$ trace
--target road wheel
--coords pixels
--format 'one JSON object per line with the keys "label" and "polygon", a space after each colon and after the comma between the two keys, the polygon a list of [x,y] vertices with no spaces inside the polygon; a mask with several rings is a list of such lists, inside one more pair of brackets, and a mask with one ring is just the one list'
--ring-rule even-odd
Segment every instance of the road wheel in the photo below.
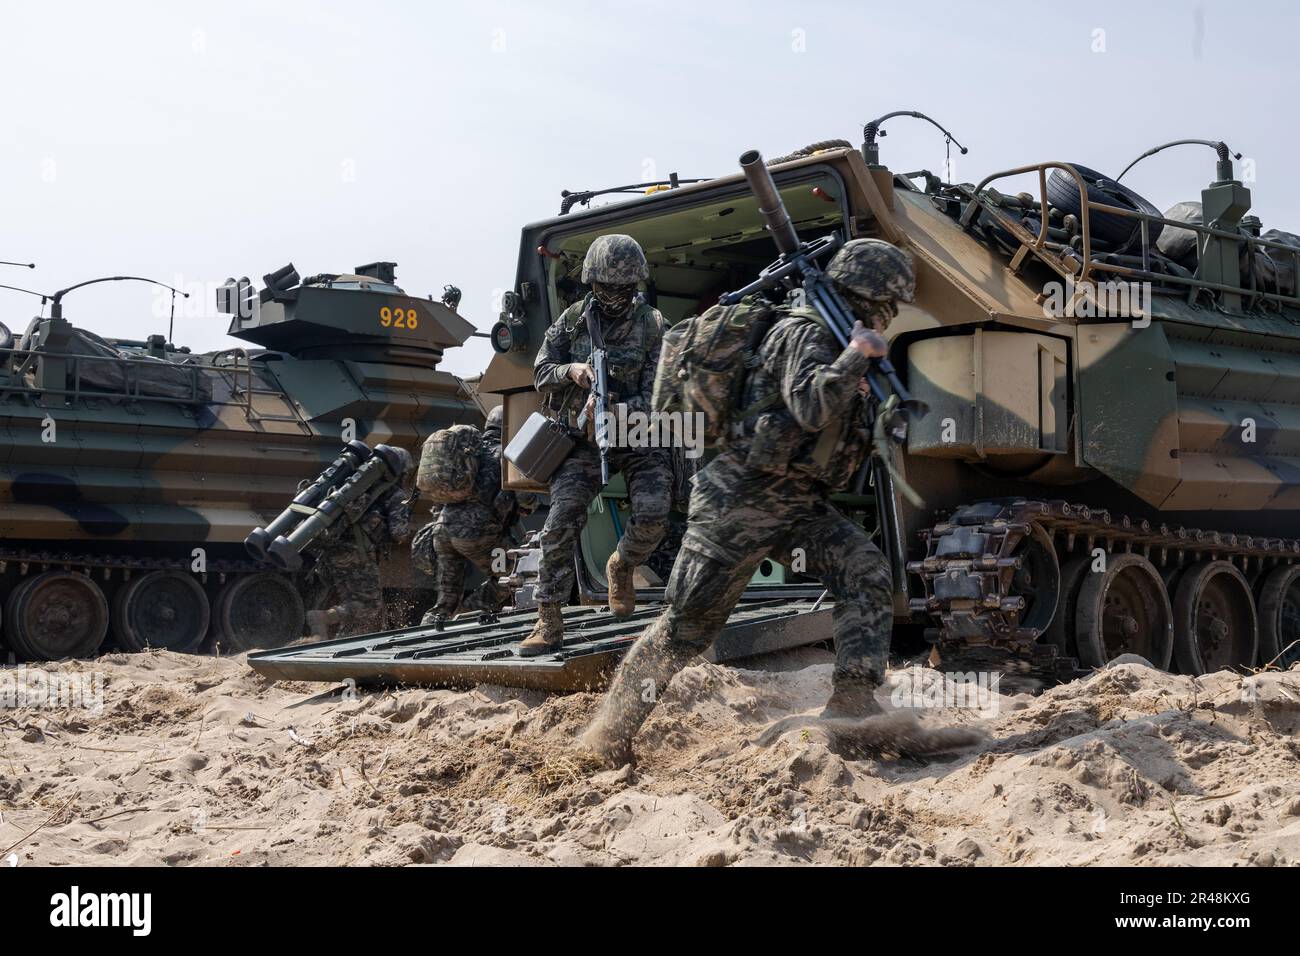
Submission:
{"label": "road wheel", "polygon": [[4,612],[4,630],[12,646],[30,660],[55,660],[93,656],[103,642],[109,623],[108,602],[99,588],[88,576],[75,572],[58,570],[45,572],[27,580],[12,594]]}
{"label": "road wheel", "polygon": [[1259,602],[1259,655],[1261,665],[1273,662],[1284,668],[1300,659],[1300,646],[1291,646],[1300,640],[1300,565],[1285,565],[1272,569],[1262,580]]}
{"label": "road wheel", "polygon": [[1020,628],[1032,631],[1039,637],[1047,630],[1055,614],[1061,587],[1061,570],[1051,535],[1035,524],[1014,554],[1020,561],[1020,567],[1013,571],[1009,593],[1023,597],[1026,604],[1020,616]]}
{"label": "road wheel", "polygon": [[1056,645],[1061,656],[1078,657],[1077,645],[1074,632],[1077,601],[1084,578],[1088,575],[1094,558],[1091,554],[1081,554],[1068,559],[1061,569],[1061,581],[1056,612],[1045,634],[1046,642]]}
{"label": "road wheel", "polygon": [[1173,604],[1175,617],[1175,655],[1181,673],[1195,675],[1231,667],[1249,667],[1254,664],[1258,643],[1258,631],[1255,607],[1248,583],[1240,571],[1228,561],[1217,560],[1202,562],[1187,568],[1180,577]]}
{"label": "road wheel", "polygon": [[22,595],[37,575],[30,575],[21,579],[17,585],[5,600],[2,628],[6,644],[20,660],[33,660],[33,652],[22,642],[22,635],[9,625],[9,608],[17,605]]}
{"label": "road wheel", "polygon": [[1157,668],[1168,669],[1174,642],[1173,614],[1161,575],[1147,559],[1137,554],[1125,553],[1109,555],[1104,571],[1085,573],[1077,601],[1075,621],[1075,634],[1081,664],[1096,668],[1123,654],[1136,654],[1151,662]]}
{"label": "road wheel", "polygon": [[258,572],[234,577],[224,585],[218,597],[216,639],[223,650],[231,653],[280,647],[302,637],[305,615],[302,598],[288,577],[274,572]]}
{"label": "road wheel", "polygon": [[113,603],[113,620],[114,632],[122,648],[129,651],[141,651],[147,648],[163,649],[186,653],[195,652],[206,635],[210,616],[209,602],[201,584],[191,576],[181,571],[158,570],[133,578],[119,589]]}

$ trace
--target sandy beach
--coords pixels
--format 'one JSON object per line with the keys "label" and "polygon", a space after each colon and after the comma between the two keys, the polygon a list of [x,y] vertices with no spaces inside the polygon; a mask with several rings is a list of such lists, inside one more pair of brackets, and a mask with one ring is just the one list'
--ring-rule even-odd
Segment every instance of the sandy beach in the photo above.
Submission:
{"label": "sandy beach", "polygon": [[[637,741],[638,765],[596,772],[575,759],[570,743],[596,705],[597,694],[559,696],[492,686],[460,691],[410,688],[378,691],[263,680],[240,658],[193,657],[160,652],[41,667],[48,676],[95,676],[102,688],[102,707],[0,707],[0,856],[7,865],[449,865],[1040,864],[1288,865],[1300,861],[1300,669],[1244,676],[1223,672],[1195,679],[1124,664],[1034,696],[993,693],[982,710],[931,706],[917,710],[925,725],[980,727],[989,739],[971,750],[924,760],[887,753],[847,753],[812,722],[830,687],[830,654],[814,648],[763,661],[761,670],[696,664],[677,676]],[[898,669],[880,699],[891,704],[944,701],[942,674]]]}

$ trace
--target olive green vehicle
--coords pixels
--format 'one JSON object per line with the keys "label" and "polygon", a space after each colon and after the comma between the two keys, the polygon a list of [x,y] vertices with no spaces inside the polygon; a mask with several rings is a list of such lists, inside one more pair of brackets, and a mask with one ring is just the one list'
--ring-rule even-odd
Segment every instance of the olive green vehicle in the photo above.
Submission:
{"label": "olive green vehicle", "polygon": [[[801,239],[875,237],[900,245],[915,259],[918,292],[890,326],[891,360],[929,414],[913,419],[896,470],[921,498],[914,504],[878,464],[863,495],[838,497],[841,507],[861,521],[892,561],[898,631],[929,638],[941,653],[995,646],[1039,663],[1100,666],[1126,652],[1190,673],[1273,662],[1300,636],[1300,239],[1263,231],[1223,144],[1196,217],[1169,218],[1126,188],[1077,164],[1049,161],[991,174],[978,184],[949,185],[927,171],[899,174],[879,162],[879,121],[868,125],[861,149],[843,141],[819,144],[768,164]],[[776,255],[746,181],[738,174],[690,184],[652,184],[638,197],[580,211],[572,208],[599,193],[567,194],[560,216],[524,227],[515,282],[492,338],[496,353],[480,388],[502,395],[508,436],[538,407],[531,362],[548,324],[585,291],[578,280],[585,250],[601,233],[627,233],[641,243],[651,266],[646,295],[671,324],[712,306],[721,294],[747,285]],[[593,510],[579,555],[579,600],[599,604],[605,598],[604,566],[627,510],[622,481],[616,475]],[[765,563],[746,596],[751,600],[821,589],[788,569]],[[663,597],[653,580],[638,590],[643,602]],[[509,468],[508,486],[529,489],[527,480]]]}
{"label": "olive green vehicle", "polygon": [[[76,296],[54,295],[50,316],[38,318],[0,348],[0,602],[3,606],[2,644],[21,659],[49,659],[93,655],[103,646],[197,650],[211,637],[227,650],[277,646],[302,636],[308,577],[271,570],[245,553],[244,538],[286,507],[301,480],[314,478],[351,439],[400,446],[414,453],[428,434],[453,422],[482,420],[481,407],[462,381],[437,367],[445,349],[463,345],[474,328],[454,310],[460,295],[451,289],[442,302],[407,295],[395,283],[394,264],[379,261],[345,274],[300,278],[291,265],[265,277],[266,287],[255,296],[248,280],[229,283],[218,296],[233,316],[228,333],[249,345],[199,355],[173,346],[160,334],[144,342],[103,339],[74,325]],[[425,585],[402,548],[386,558],[382,577],[395,598]]]}

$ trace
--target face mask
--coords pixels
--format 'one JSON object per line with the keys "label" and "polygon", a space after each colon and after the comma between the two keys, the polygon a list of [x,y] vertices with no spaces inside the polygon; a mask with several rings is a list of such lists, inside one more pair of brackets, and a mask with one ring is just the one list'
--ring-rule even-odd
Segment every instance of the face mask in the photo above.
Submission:
{"label": "face mask", "polygon": [[874,321],[878,319],[882,330],[888,328],[892,320],[898,313],[897,304],[892,300],[874,300],[851,294],[847,297],[855,315],[859,319],[869,328],[875,328]]}
{"label": "face mask", "polygon": [[620,316],[627,312],[631,305],[636,289],[635,284],[619,285],[610,285],[596,282],[592,284],[593,294],[602,311],[608,316]]}

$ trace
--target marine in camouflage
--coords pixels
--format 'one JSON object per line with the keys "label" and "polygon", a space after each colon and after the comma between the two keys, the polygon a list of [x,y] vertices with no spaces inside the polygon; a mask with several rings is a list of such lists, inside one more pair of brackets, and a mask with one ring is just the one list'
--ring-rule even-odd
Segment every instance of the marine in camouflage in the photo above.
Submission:
{"label": "marine in camouflage", "polygon": [[438,601],[425,615],[424,623],[431,623],[438,617],[451,617],[462,605],[467,564],[473,565],[488,578],[474,596],[475,604],[485,610],[499,610],[509,599],[509,591],[495,583],[504,571],[500,564],[506,550],[515,545],[508,533],[521,513],[528,513],[536,507],[536,496],[503,490],[501,486],[501,434],[502,414],[499,406],[490,413],[481,439],[474,494],[465,501],[443,505],[428,526],[418,534],[412,544],[413,562],[436,576]]}
{"label": "marine in camouflage", "polygon": [[[577,434],[575,449],[550,479],[550,508],[541,537],[542,556],[537,593],[539,603],[564,603],[573,588],[575,544],[587,519],[587,509],[601,488],[598,448],[585,434]],[[610,317],[600,307],[596,311],[608,357],[610,411],[650,412],[657,360],[666,326],[660,312],[638,299],[626,314]],[[663,538],[675,484],[673,456],[669,448],[612,448],[609,454],[610,470],[622,473],[627,483],[632,512],[619,544],[619,555],[634,566],[644,564]],[[591,336],[583,319],[583,302],[568,307],[548,329],[534,363],[534,384],[556,417],[574,429],[588,395],[574,384],[569,374],[574,363],[588,363],[592,352]]]}
{"label": "marine in camouflage", "polygon": [[819,578],[835,600],[836,681],[879,682],[883,677],[892,621],[888,564],[861,527],[848,520],[827,502],[830,495],[849,486],[861,469],[871,445],[859,386],[869,360],[853,348],[841,349],[831,334],[801,309],[794,309],[774,326],[760,349],[760,364],[747,383],[744,405],[777,390],[785,400],[780,406],[744,423],[742,432],[696,477],[682,550],[670,576],[665,626],[669,641],[694,654],[706,650],[721,629],[758,563],[766,556]]}
{"label": "marine in camouflage", "polygon": [[314,571],[328,593],[333,593],[336,603],[326,610],[327,620],[337,626],[337,637],[383,629],[383,599],[379,568],[381,557],[393,547],[405,544],[411,537],[411,509],[405,488],[396,485],[373,503],[360,518],[328,540],[318,551]]}
{"label": "marine in camouflage", "polygon": [[801,307],[782,307],[784,314],[768,334],[759,350],[759,366],[746,383],[744,407],[775,390],[783,400],[776,408],[744,423],[744,430],[696,476],[690,501],[689,524],[666,590],[667,609],[626,655],[584,743],[608,758],[630,751],[630,742],[675,672],[714,643],[760,562],[767,557],[820,579],[834,601],[833,632],[836,652],[833,698],[870,700],[872,689],[883,681],[892,629],[892,581],[888,563],[863,529],[833,508],[828,498],[846,487],[863,466],[871,446],[860,383],[870,361],[853,347],[841,348],[829,330]]}

